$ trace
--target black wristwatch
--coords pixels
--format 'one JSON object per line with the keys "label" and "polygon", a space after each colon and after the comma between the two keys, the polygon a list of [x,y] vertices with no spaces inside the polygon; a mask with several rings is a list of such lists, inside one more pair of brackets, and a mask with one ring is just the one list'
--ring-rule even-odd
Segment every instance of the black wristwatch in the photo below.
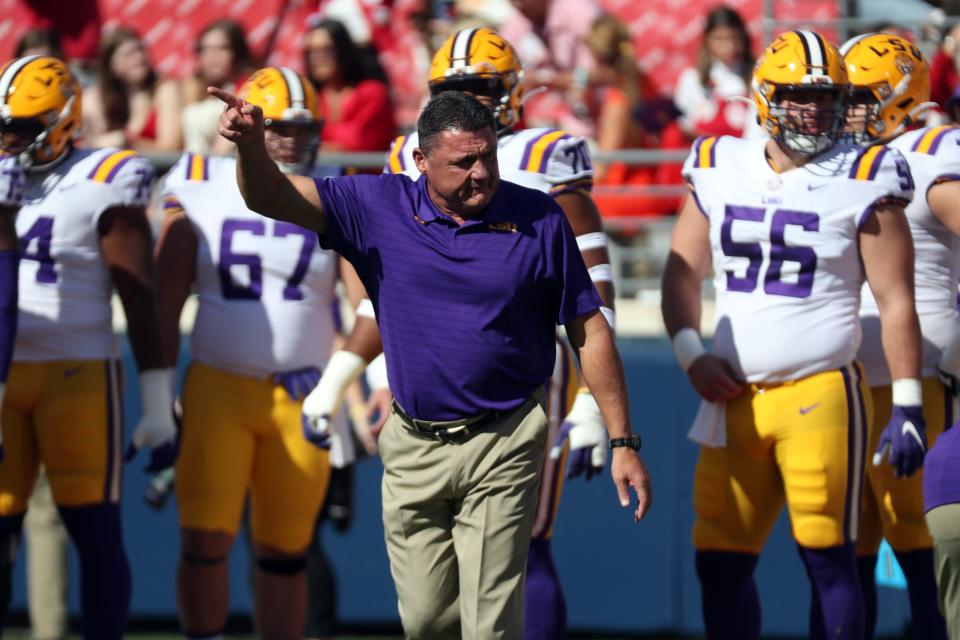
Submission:
{"label": "black wristwatch", "polygon": [[622,438],[613,438],[609,440],[609,448],[625,447],[629,447],[635,450],[640,450],[642,445],[642,440],[640,435],[636,434],[632,434],[631,436]]}

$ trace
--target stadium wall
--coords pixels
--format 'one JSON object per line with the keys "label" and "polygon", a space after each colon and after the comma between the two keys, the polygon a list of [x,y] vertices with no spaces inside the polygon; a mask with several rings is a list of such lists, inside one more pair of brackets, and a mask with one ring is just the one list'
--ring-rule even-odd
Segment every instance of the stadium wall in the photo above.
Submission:
{"label": "stadium wall", "polygon": [[[554,553],[568,601],[570,628],[601,631],[698,633],[702,631],[690,533],[693,519],[691,489],[697,450],[684,436],[697,407],[696,397],[676,364],[666,339],[621,339],[620,344],[630,388],[633,422],[644,437],[644,455],[654,482],[654,505],[646,521],[635,526],[629,513],[619,507],[608,474],[587,484],[580,479],[566,484],[556,530]],[[380,466],[377,460],[365,460],[359,465],[355,497],[355,524],[344,536],[327,529],[323,535],[338,576],[340,615],[346,622],[377,623],[398,621],[385,549],[379,507]],[[174,577],[179,548],[175,506],[172,499],[163,512],[152,511],[141,498],[148,479],[141,469],[145,463],[142,454],[126,468],[123,502],[125,537],[134,577],[132,616],[175,616]],[[759,566],[758,578],[763,605],[765,634],[803,636],[806,632],[809,595],[804,573],[784,519],[780,520]],[[910,616],[905,592],[880,588],[879,635],[899,634]],[[247,614],[251,608],[246,544],[240,542],[232,555],[231,610]],[[133,360],[125,343],[125,425],[128,437],[140,412]],[[13,609],[25,609],[24,559],[19,558]],[[72,559],[71,611],[77,613],[76,560]],[[180,359],[182,368],[189,357],[185,344]]]}

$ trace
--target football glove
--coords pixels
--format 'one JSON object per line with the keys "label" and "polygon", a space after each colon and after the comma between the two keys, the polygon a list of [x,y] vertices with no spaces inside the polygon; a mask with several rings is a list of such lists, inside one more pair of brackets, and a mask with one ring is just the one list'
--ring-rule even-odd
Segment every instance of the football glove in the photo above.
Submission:
{"label": "football glove", "polygon": [[304,436],[313,443],[313,438],[329,439],[331,432],[331,417],[339,411],[346,388],[364,371],[365,363],[362,357],[352,352],[340,350],[334,353],[315,388],[305,397],[302,408]]}
{"label": "football glove", "polygon": [[301,369],[276,373],[273,377],[275,383],[281,385],[286,391],[292,400],[299,402],[304,400],[309,393],[315,388],[321,377],[320,370],[315,367],[309,367]]}
{"label": "football glove", "polygon": [[550,452],[550,456],[555,459],[560,458],[565,440],[570,440],[570,459],[566,478],[571,479],[583,475],[587,481],[599,474],[606,462],[608,449],[608,434],[595,399],[589,391],[581,391],[577,395],[570,411],[561,425],[558,435]]}
{"label": "football glove", "polygon": [[892,387],[893,406],[890,420],[882,432],[877,450],[873,458],[873,464],[877,467],[888,455],[890,464],[894,467],[896,477],[907,477],[913,474],[922,466],[927,445],[925,430],[925,422],[922,410],[922,388],[920,380],[910,379],[893,380]]}
{"label": "football glove", "polygon": [[155,473],[173,466],[178,452],[178,435],[175,423],[171,389],[172,369],[152,369],[140,372],[141,399],[143,404],[143,413],[133,432],[126,454],[126,461],[132,460],[140,449],[146,447],[151,449],[148,466],[144,469],[149,473]]}

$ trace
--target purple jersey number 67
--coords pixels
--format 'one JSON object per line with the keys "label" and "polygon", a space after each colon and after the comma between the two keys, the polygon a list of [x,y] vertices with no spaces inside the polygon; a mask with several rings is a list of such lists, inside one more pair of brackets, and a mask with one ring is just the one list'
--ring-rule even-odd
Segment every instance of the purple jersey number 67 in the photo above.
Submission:
{"label": "purple jersey number 67", "polygon": [[[232,251],[232,245],[235,234],[245,232],[255,236],[261,237],[266,235],[266,222],[261,220],[244,220],[228,219],[223,222],[221,232],[218,271],[220,278],[222,294],[226,300],[259,300],[263,292],[263,265],[261,257],[255,253],[243,253]],[[283,300],[302,300],[304,295],[299,286],[307,274],[314,247],[317,243],[315,234],[298,226],[284,222],[276,222],[273,229],[273,237],[281,238],[293,235],[302,236],[302,243],[295,268],[287,279],[283,291]],[[246,268],[248,273],[247,285],[237,282],[232,275],[233,268]]]}

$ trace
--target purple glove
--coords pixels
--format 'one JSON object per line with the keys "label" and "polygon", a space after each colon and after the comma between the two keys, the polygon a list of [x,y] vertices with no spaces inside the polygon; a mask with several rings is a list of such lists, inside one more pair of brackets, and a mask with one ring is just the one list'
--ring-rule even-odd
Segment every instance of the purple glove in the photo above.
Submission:
{"label": "purple glove", "polygon": [[313,366],[301,369],[274,373],[274,382],[284,387],[290,397],[295,401],[301,401],[316,387],[321,377],[321,371]]}
{"label": "purple glove", "polygon": [[874,467],[880,465],[885,455],[889,455],[889,462],[894,467],[896,478],[908,477],[922,467],[926,448],[925,423],[921,406],[905,406],[893,405],[891,418],[881,435],[878,448],[873,458]]}
{"label": "purple glove", "polygon": [[302,432],[305,439],[312,444],[320,448],[329,450],[331,445],[331,430],[319,431],[313,427],[309,418],[301,413],[301,420]]}
{"label": "purple glove", "polygon": [[[290,397],[295,401],[302,401],[317,385],[321,377],[321,371],[313,366],[297,370],[274,373],[274,381],[284,387]],[[322,449],[330,449],[330,430],[318,431],[311,424],[307,416],[301,414],[301,423],[303,436],[310,443]]]}

